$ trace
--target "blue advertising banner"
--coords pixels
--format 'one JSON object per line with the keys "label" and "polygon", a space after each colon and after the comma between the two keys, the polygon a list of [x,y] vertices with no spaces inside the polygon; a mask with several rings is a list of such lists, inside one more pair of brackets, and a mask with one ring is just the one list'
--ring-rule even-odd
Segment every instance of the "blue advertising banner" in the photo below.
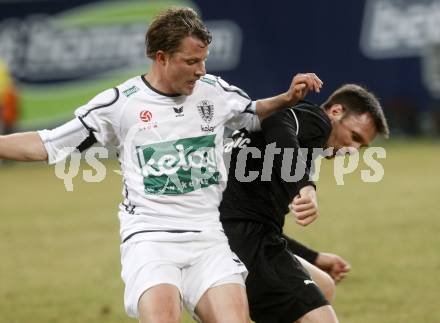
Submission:
{"label": "blue advertising banner", "polygon": [[316,72],[325,83],[322,94],[309,96],[312,101],[321,102],[340,84],[352,82],[365,85],[380,97],[395,132],[418,133],[426,115],[434,115],[439,110],[440,86],[440,0],[403,0],[329,1],[319,0],[311,2],[285,1],[266,2],[246,0],[238,1],[224,0],[220,2],[195,0],[155,1],[92,1],[74,0],[66,1],[35,0],[31,1],[0,1],[0,58],[5,61],[17,83],[22,100],[21,128],[33,128],[55,124],[68,119],[75,108],[87,101],[96,93],[133,75],[146,73],[149,63],[145,56],[144,36],[149,22],[156,13],[171,5],[190,6],[197,10],[212,31],[213,40],[207,65],[208,73],[220,75],[229,82],[242,88],[255,99],[276,94],[287,88],[294,74],[300,72]]}

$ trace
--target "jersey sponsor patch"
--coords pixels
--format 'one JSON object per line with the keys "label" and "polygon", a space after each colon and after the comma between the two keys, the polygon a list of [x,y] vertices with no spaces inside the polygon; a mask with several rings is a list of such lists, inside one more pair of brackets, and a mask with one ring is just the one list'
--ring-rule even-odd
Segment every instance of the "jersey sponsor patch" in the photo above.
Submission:
{"label": "jersey sponsor patch", "polygon": [[128,89],[123,91],[123,94],[127,97],[128,97],[137,92],[140,90],[137,86],[133,86],[129,88]]}
{"label": "jersey sponsor patch", "polygon": [[187,193],[219,183],[219,174],[215,153],[215,135],[207,135],[198,137],[188,138],[149,145],[136,147],[139,165],[142,172],[145,193],[149,194],[170,195],[178,195]]}
{"label": "jersey sponsor patch", "polygon": [[214,86],[216,85],[217,81],[206,77],[201,77],[200,80],[201,81],[211,85]]}

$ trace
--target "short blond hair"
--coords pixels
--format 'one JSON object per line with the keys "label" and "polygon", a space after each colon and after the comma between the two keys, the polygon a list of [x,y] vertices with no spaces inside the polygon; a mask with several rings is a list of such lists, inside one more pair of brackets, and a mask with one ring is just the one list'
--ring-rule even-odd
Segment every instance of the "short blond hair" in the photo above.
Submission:
{"label": "short blond hair", "polygon": [[212,39],[211,35],[208,29],[193,9],[184,7],[172,7],[156,15],[149,27],[145,37],[146,51],[146,55],[153,60],[158,50],[161,50],[167,53],[172,54],[176,52],[179,48],[183,39],[186,37],[191,36],[198,38],[200,40],[207,46],[209,45]]}

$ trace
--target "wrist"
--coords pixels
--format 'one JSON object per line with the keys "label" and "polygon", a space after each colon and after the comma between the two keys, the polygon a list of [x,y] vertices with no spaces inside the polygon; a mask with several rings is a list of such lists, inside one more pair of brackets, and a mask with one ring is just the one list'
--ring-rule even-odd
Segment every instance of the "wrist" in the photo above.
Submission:
{"label": "wrist", "polygon": [[286,107],[290,107],[298,103],[299,100],[298,99],[292,91],[287,91],[281,95],[283,101]]}
{"label": "wrist", "polygon": [[312,185],[307,185],[303,187],[299,190],[300,197],[301,196],[309,196],[310,194],[315,195],[316,191],[314,186]]}
{"label": "wrist", "polygon": [[321,252],[317,252],[317,254],[316,258],[314,262],[314,265],[321,269],[323,269],[325,261],[326,260],[322,258],[325,258],[325,255]]}

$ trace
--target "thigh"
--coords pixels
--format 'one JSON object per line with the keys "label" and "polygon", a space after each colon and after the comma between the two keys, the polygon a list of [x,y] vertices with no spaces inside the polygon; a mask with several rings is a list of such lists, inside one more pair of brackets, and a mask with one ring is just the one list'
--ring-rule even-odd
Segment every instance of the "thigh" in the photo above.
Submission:
{"label": "thigh", "polygon": [[182,288],[183,298],[185,306],[190,313],[194,315],[196,307],[203,295],[212,287],[231,276],[237,277],[240,279],[234,283],[244,286],[244,280],[247,274],[246,267],[230,249],[226,239],[222,241],[213,241],[201,244],[200,248],[196,247],[193,249],[197,256],[191,264],[182,270]]}
{"label": "thigh", "polygon": [[171,285],[178,291],[179,297],[178,303],[180,307],[180,298],[182,282],[182,274],[179,265],[175,262],[179,257],[178,253],[175,249],[175,245],[164,242],[141,241],[133,243],[126,243],[121,246],[121,255],[122,271],[121,275],[125,284],[124,299],[125,308],[128,315],[135,318],[139,317],[138,304],[142,295],[153,287],[163,284]]}
{"label": "thigh", "polygon": [[220,323],[245,323],[250,321],[246,293],[244,285],[237,283],[228,283],[215,286],[208,289],[203,295],[196,307],[195,311],[197,316],[205,323],[209,323],[213,322]]}

